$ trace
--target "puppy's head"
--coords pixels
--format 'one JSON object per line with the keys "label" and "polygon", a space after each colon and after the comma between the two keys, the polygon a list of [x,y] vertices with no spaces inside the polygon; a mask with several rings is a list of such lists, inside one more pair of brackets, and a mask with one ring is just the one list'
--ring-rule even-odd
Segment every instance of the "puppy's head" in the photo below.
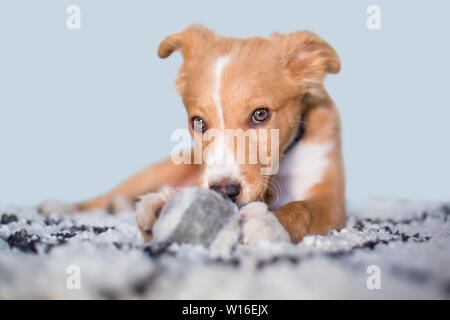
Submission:
{"label": "puppy's head", "polygon": [[340,61],[335,51],[324,41],[312,33],[301,31],[284,35],[275,33],[267,39],[257,37],[247,39],[227,38],[219,36],[203,26],[193,25],[181,32],[166,37],[159,46],[158,55],[164,59],[177,49],[181,50],[184,60],[176,82],[176,87],[182,98],[188,114],[189,127],[195,142],[195,149],[201,156],[201,185],[206,188],[212,188],[226,195],[240,204],[262,199],[263,195],[270,189],[271,177],[278,167],[278,161],[282,156],[285,149],[295,137],[299,128],[302,109],[301,101],[305,95],[320,95],[323,90],[323,79],[327,73],[337,73],[340,68]]}

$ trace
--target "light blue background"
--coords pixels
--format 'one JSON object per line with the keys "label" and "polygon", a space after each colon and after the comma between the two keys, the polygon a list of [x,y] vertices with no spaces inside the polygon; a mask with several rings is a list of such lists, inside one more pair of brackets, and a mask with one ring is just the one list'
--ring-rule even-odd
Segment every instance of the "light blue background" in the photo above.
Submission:
{"label": "light blue background", "polygon": [[[202,23],[224,35],[243,37],[258,35],[266,36],[273,31],[287,32],[299,29],[308,29],[317,33],[333,45],[342,59],[342,73],[327,78],[327,88],[338,105],[342,116],[345,164],[347,170],[348,200],[355,202],[364,202],[373,197],[409,199],[450,200],[450,105],[449,101],[450,41],[450,1],[244,1],[90,1],[84,0],[60,1],[35,1],[1,0],[0,5],[0,204],[34,205],[45,199],[79,200],[106,191],[139,169],[168,155],[174,143],[170,142],[170,134],[175,128],[186,127],[186,115],[172,84],[182,59],[178,53],[166,60],[157,59],[156,51],[160,40],[168,34],[179,31],[192,23]],[[382,29],[375,31],[366,28],[366,8],[371,4],[379,5],[382,11]],[[81,7],[81,31],[69,31],[66,27],[66,8],[71,3]]]}

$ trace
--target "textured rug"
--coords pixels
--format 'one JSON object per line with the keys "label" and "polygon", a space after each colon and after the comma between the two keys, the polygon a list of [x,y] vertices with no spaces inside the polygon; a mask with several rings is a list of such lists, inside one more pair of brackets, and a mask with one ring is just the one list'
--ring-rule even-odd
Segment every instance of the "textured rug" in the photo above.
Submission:
{"label": "textured rug", "polygon": [[138,232],[133,212],[113,216],[103,212],[46,217],[38,214],[33,208],[0,207],[0,298],[55,299],[302,299],[391,299],[410,298],[417,299],[450,299],[450,205],[440,204],[379,201],[359,210],[350,210],[346,229],[331,232],[328,236],[308,236],[299,245],[281,244],[267,244],[249,247],[240,245],[227,255],[217,256],[202,246],[178,245],[163,247],[143,242]]}

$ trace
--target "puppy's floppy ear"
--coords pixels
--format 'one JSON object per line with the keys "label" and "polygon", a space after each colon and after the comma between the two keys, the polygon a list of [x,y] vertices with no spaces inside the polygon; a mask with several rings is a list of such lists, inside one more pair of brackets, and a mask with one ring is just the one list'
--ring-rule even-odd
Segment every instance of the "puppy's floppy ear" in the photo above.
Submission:
{"label": "puppy's floppy ear", "polygon": [[340,60],[336,52],[328,43],[312,33],[305,31],[299,31],[284,35],[277,33],[271,34],[270,38],[281,46],[284,66],[289,73],[299,84],[308,88],[318,85],[321,85],[323,80],[327,73],[338,73],[340,69]]}
{"label": "puppy's floppy ear", "polygon": [[182,32],[173,34],[166,37],[160,44],[158,50],[158,56],[161,58],[165,58],[171,55],[175,50],[181,49],[183,57],[185,60],[195,55],[202,54],[207,46],[215,37],[215,33],[212,31],[201,25],[191,25]]}

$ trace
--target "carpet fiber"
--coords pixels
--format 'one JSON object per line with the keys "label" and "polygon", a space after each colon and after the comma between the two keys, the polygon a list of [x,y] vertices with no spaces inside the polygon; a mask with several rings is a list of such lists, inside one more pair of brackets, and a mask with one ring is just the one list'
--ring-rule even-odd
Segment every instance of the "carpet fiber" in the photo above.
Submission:
{"label": "carpet fiber", "polygon": [[[380,201],[358,210],[350,210],[347,227],[339,232],[333,231],[329,236],[308,236],[299,245],[281,244],[266,244],[250,247],[240,245],[226,256],[216,256],[202,246],[178,245],[163,247],[143,242],[139,234],[133,213],[126,213],[115,216],[102,212],[47,217],[40,215],[33,209],[10,207],[0,207],[0,298],[87,299],[276,299],[317,299],[362,298],[366,299],[429,298],[450,299],[450,205]],[[379,283],[379,289],[373,288],[375,283]]]}

